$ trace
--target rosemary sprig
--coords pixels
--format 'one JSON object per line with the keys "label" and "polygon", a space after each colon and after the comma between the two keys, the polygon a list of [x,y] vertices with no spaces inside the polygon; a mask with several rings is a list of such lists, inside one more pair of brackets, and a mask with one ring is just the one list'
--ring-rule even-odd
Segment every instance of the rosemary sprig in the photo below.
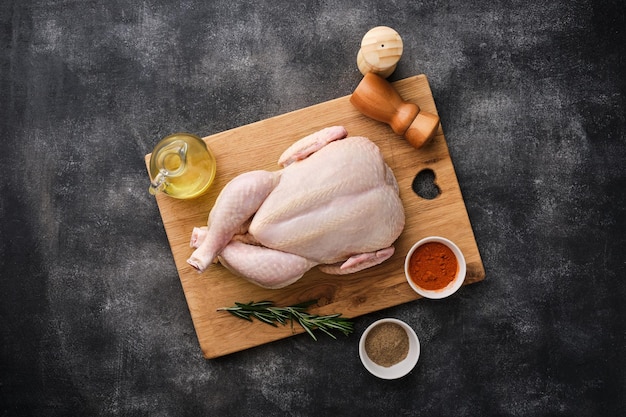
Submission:
{"label": "rosemary sprig", "polygon": [[218,308],[218,311],[227,311],[235,316],[252,322],[254,317],[264,323],[277,327],[277,322],[285,326],[290,321],[292,328],[294,321],[298,322],[313,339],[317,341],[317,337],[313,334],[313,330],[318,329],[335,339],[335,335],[330,332],[335,330],[347,335],[353,332],[353,323],[339,314],[326,315],[322,316],[311,314],[305,311],[310,305],[315,304],[318,300],[312,300],[295,305],[284,307],[276,307],[272,301],[266,301],[243,303],[235,302],[235,306]]}

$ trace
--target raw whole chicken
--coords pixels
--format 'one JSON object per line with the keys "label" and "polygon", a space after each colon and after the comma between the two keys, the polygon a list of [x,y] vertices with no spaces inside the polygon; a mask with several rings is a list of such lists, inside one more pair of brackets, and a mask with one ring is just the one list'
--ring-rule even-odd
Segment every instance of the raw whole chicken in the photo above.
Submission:
{"label": "raw whole chicken", "polygon": [[379,264],[394,254],[393,244],[404,228],[405,218],[396,180],[391,170],[384,161],[378,147],[366,137],[348,137],[345,129],[339,125],[320,130],[294,143],[280,157],[279,162],[284,168],[275,172],[253,171],[239,175],[229,182],[220,193],[209,215],[208,226],[193,229],[190,245],[196,249],[187,262],[202,273],[215,259],[232,272],[264,288],[282,288],[298,280],[307,271],[316,266],[327,274],[348,274]]}

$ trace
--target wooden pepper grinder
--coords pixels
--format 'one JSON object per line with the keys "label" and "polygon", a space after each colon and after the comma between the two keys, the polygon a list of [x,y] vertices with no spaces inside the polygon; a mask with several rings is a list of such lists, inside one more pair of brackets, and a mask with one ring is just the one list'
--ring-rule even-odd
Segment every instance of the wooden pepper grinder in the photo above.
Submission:
{"label": "wooden pepper grinder", "polygon": [[403,51],[403,45],[402,40],[398,33],[390,27],[382,26],[378,26],[368,31],[363,38],[361,42],[361,47],[357,55],[357,65],[360,71],[363,75],[372,72],[386,78],[394,71]]}
{"label": "wooden pepper grinder", "polygon": [[413,103],[405,102],[391,84],[380,76],[373,73],[367,73],[357,87],[351,96],[350,101],[357,109],[365,115],[375,120],[389,124],[395,133],[403,136],[413,146],[418,149],[427,143],[435,134],[439,125],[439,117],[431,113],[420,111],[420,107]]}

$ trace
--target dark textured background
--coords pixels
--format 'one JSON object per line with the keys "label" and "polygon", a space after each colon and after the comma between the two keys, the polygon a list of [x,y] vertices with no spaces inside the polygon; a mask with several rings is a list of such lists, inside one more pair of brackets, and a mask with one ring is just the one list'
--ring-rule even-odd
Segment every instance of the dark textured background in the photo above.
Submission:
{"label": "dark textured background", "polygon": [[[338,1],[275,1],[254,4],[240,1],[4,0],[0,5],[0,267],[0,416],[114,415],[135,416],[297,415],[614,416],[626,414],[625,205],[626,171],[625,8],[623,1]],[[208,362],[202,358],[156,205],[150,194],[143,159],[161,137],[181,129],[205,136],[351,93],[361,77],[354,60],[363,34],[376,25],[389,25],[401,33],[406,49],[392,80],[425,73],[429,78],[487,274],[486,281],[467,287],[445,302],[418,301],[358,318],[354,336],[314,341],[304,334]],[[422,338],[422,357],[413,372],[399,381],[381,381],[365,372],[356,353],[359,334],[375,319],[389,316],[406,320]]]}

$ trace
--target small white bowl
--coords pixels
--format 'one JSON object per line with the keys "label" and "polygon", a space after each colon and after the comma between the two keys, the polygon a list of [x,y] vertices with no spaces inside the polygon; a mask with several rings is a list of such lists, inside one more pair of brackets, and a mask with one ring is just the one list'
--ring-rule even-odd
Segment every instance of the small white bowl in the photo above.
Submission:
{"label": "small white bowl", "polygon": [[[437,236],[432,236],[420,240],[412,246],[405,259],[405,275],[408,283],[414,291],[425,298],[434,299],[441,299],[449,296],[456,292],[462,285],[465,279],[466,273],[466,262],[464,256],[458,246],[451,241],[445,238]],[[429,242],[438,242],[443,244],[452,250],[456,258],[458,266],[455,278],[444,288],[436,290],[430,290],[419,287],[410,277],[409,268],[410,259],[412,255],[418,247]]]}
{"label": "small white bowl", "polygon": [[[405,376],[414,368],[418,361],[420,354],[420,345],[419,340],[414,330],[407,324],[400,320],[392,318],[384,318],[373,323],[365,330],[361,336],[359,344],[359,356],[365,368],[372,374],[382,379],[396,379]],[[387,322],[398,324],[405,330],[409,339],[409,350],[406,358],[396,364],[389,367],[385,367],[377,364],[369,358],[365,349],[365,341],[369,333],[374,327]]]}

